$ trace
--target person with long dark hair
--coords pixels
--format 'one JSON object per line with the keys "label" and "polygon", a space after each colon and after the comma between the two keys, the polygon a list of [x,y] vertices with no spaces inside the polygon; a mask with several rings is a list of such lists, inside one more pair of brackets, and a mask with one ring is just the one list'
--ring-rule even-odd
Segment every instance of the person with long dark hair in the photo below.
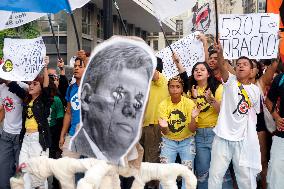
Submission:
{"label": "person with long dark hair", "polygon": [[[189,87],[191,91],[189,95],[195,102],[200,111],[198,117],[198,121],[196,125],[196,136],[195,134],[196,150],[195,165],[198,182],[198,189],[208,189],[208,184],[209,170],[211,158],[211,151],[213,140],[215,135],[213,129],[216,125],[220,109],[220,105],[222,97],[223,87],[219,81],[215,78],[212,71],[206,62],[199,62],[193,66],[191,75],[189,79]],[[230,181],[230,175],[226,176],[224,180],[223,188],[232,188],[232,183],[228,181]]]}
{"label": "person with long dark hair", "polygon": [[[50,146],[51,142],[48,121],[48,117],[50,113],[50,107],[52,100],[50,97],[50,92],[48,87],[49,81],[47,66],[49,62],[49,57],[44,57],[45,64],[44,68],[43,75],[38,75],[35,80],[29,83],[29,87],[27,91],[19,86],[16,82],[8,82],[9,91],[16,94],[18,96],[23,100],[22,123],[22,129],[20,135],[20,142],[22,145],[19,158],[19,163],[20,165],[25,162],[29,159],[33,157],[44,156],[48,156],[48,150]],[[38,188],[40,189],[45,188],[45,181],[33,175],[26,173],[24,177],[25,183],[31,182],[30,188]]]}

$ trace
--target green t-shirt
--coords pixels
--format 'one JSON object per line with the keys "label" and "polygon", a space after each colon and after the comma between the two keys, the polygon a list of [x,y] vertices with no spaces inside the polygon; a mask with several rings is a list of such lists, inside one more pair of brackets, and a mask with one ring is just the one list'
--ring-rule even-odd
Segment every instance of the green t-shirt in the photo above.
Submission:
{"label": "green t-shirt", "polygon": [[51,106],[50,111],[50,115],[48,119],[49,123],[50,128],[51,127],[56,125],[56,119],[63,118],[64,116],[64,108],[62,102],[58,96],[54,96],[54,101]]}

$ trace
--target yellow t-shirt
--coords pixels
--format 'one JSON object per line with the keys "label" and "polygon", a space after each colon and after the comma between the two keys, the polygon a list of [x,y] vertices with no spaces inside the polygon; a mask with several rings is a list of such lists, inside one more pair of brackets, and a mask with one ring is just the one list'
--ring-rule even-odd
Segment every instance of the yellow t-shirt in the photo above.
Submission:
{"label": "yellow t-shirt", "polygon": [[[201,109],[200,113],[198,117],[198,122],[197,124],[198,128],[206,128],[215,127],[215,125],[216,125],[219,113],[217,113],[211,105],[207,102],[206,102],[204,93],[205,89],[206,88],[198,88],[198,92],[197,90],[198,95],[195,104],[196,102],[196,105],[201,107]],[[222,99],[223,87],[224,86],[220,84],[215,93],[214,99],[215,97],[216,101],[220,103]],[[212,95],[213,97],[213,94]]]}
{"label": "yellow t-shirt", "polygon": [[35,119],[34,115],[32,111],[33,103],[33,99],[28,105],[27,113],[27,117],[25,123],[25,128],[28,130],[37,130],[38,128],[38,124]]}
{"label": "yellow t-shirt", "polygon": [[162,135],[165,137],[172,140],[179,141],[183,140],[194,135],[195,134],[191,132],[188,127],[191,121],[191,115],[192,111],[195,107],[195,103],[192,100],[182,96],[181,100],[180,102],[176,104],[172,103],[171,98],[172,97],[169,97],[161,102],[158,109],[159,113],[159,118],[165,119],[168,123],[170,132],[166,135]]}
{"label": "yellow t-shirt", "polygon": [[167,80],[165,76],[163,74],[159,73],[159,79],[156,81],[151,81],[151,85],[150,89],[149,98],[147,106],[144,117],[143,126],[148,126],[151,124],[158,124],[158,106],[161,102],[161,101],[165,99],[169,96],[167,84]]}

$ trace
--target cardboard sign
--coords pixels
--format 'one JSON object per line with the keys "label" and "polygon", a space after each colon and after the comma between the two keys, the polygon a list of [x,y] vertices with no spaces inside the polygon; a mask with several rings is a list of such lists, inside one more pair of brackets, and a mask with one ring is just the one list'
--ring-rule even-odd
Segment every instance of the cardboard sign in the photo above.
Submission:
{"label": "cardboard sign", "polygon": [[3,48],[4,56],[4,60],[0,66],[0,77],[7,80],[20,81],[32,81],[40,72],[44,66],[43,58],[46,56],[46,48],[42,38],[39,37],[34,39],[14,39],[6,38],[4,41],[4,50]]}
{"label": "cardboard sign", "polygon": [[[181,62],[189,75],[191,72],[192,67],[198,62],[204,62],[205,60],[205,55],[203,45],[201,41],[197,39],[196,40],[196,35],[200,32],[196,32],[194,33],[189,35],[179,40],[171,45],[171,48],[177,53],[181,60]],[[172,59],[172,53],[169,47],[163,49],[155,55],[163,60],[163,72],[168,79],[169,79],[179,74],[175,64],[174,63]]]}
{"label": "cardboard sign", "polygon": [[277,57],[279,40],[278,39],[279,15],[275,14],[270,14],[264,13],[262,14],[248,14],[238,15],[234,14],[230,15],[220,15],[219,22],[220,40],[222,47],[223,45],[224,57],[227,59],[236,59],[241,56],[245,56],[252,59],[269,59]]}

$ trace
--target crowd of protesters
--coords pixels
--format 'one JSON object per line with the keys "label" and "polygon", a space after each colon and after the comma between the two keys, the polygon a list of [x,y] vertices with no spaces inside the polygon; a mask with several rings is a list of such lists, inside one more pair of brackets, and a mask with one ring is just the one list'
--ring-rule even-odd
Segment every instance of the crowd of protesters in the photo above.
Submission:
{"label": "crowd of protesters", "polygon": [[[261,189],[280,189],[284,184],[283,178],[284,174],[284,111],[284,76],[281,70],[281,59],[262,61],[252,60],[246,57],[239,57],[234,65],[224,58],[221,46],[217,41],[213,48],[208,48],[206,35],[200,34],[198,38],[203,44],[205,51],[205,62],[199,62],[193,66],[191,73],[187,73],[178,55],[174,52],[172,58],[179,72],[177,76],[167,80],[163,73],[163,64],[161,59],[157,57],[157,67],[151,83],[149,98],[143,120],[142,131],[140,142],[144,149],[144,156],[143,161],[155,163],[181,163],[194,172],[198,180],[198,189],[251,189],[257,187]],[[79,154],[73,152],[68,149],[71,138],[75,133],[80,121],[80,102],[78,98],[78,91],[83,74],[88,62],[88,54],[82,50],[77,52],[77,57],[74,64],[72,79],[65,76],[64,63],[62,59],[58,60],[56,68],[49,68],[49,57],[44,58],[45,65],[41,74],[36,77],[33,82],[15,82],[1,79],[0,90],[0,121],[3,125],[1,129],[0,146],[0,189],[10,189],[9,178],[15,175],[16,167],[29,158],[40,156],[48,156],[55,159],[63,157],[85,158]],[[30,188],[46,188],[47,182],[25,173],[25,179],[30,180]],[[130,189],[133,178],[127,179],[121,178],[122,189]],[[158,181],[150,181],[144,188],[155,189],[162,188]],[[52,180],[52,189],[60,188],[60,184],[54,176]],[[186,189],[182,181],[178,181],[181,188]],[[77,174],[76,180],[80,179],[83,175]],[[258,174],[254,174],[256,170],[263,170]],[[272,129],[275,124],[277,129]]]}

